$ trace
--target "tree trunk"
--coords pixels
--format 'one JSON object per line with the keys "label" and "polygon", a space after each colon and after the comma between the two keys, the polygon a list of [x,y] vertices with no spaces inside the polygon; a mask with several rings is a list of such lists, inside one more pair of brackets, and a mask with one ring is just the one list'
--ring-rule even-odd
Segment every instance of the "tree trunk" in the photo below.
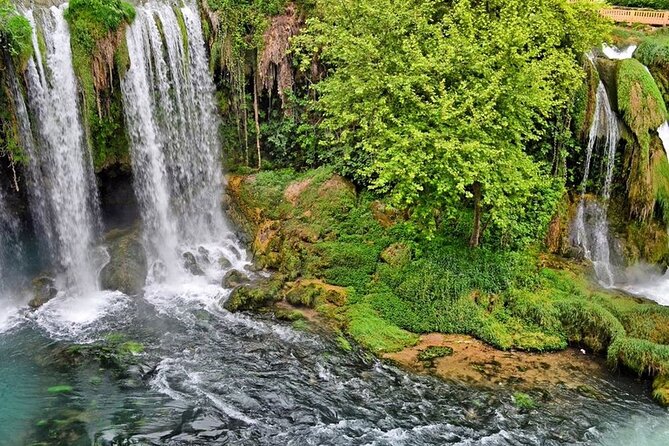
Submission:
{"label": "tree trunk", "polygon": [[256,134],[256,144],[258,164],[257,166],[259,170],[261,167],[261,153],[260,134],[259,115],[258,92],[258,77],[257,72],[254,78],[254,115]]}
{"label": "tree trunk", "polygon": [[472,232],[470,240],[470,247],[474,248],[479,246],[480,242],[481,230],[481,222],[482,210],[481,201],[482,195],[481,184],[478,182],[474,182],[473,186],[474,212],[474,219]]}

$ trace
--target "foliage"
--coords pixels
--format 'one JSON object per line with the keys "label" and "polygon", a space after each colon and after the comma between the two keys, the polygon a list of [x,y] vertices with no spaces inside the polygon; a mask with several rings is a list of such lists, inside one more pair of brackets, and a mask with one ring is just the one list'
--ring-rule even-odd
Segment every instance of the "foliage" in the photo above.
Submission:
{"label": "foliage", "polygon": [[[319,2],[319,18],[309,21],[308,31],[298,39],[302,47],[304,68],[310,63],[315,47],[321,60],[330,68],[329,75],[316,86],[319,108],[324,115],[322,126],[328,137],[323,143],[342,172],[380,192],[389,194],[393,206],[411,208],[414,219],[435,230],[434,218],[454,218],[463,201],[472,201],[474,186],[482,189],[481,205],[487,217],[484,225],[504,233],[502,240],[530,237],[547,224],[555,196],[561,195],[560,185],[547,178],[548,165],[524,152],[524,144],[541,139],[546,123],[555,110],[563,109],[580,83],[582,73],[578,61],[582,52],[599,39],[604,28],[594,7],[578,2],[546,1],[479,2],[460,0],[447,9],[434,1],[401,2],[390,0]],[[535,196],[540,205],[531,205]],[[523,209],[534,208],[527,216]]]}
{"label": "foliage", "polygon": [[536,403],[533,398],[529,395],[525,393],[520,392],[516,392],[513,396],[513,402],[519,409],[528,410],[534,409],[536,407]]}
{"label": "foliage", "polygon": [[13,3],[9,0],[0,0],[0,51],[6,51],[15,61],[19,67],[23,67],[27,62],[33,53],[32,38],[32,28],[28,19],[20,15]]}
{"label": "foliage", "polygon": [[453,348],[446,346],[430,346],[425,349],[420,351],[417,356],[418,360],[423,361],[430,362],[436,359],[453,355]]}
{"label": "foliage", "polygon": [[350,334],[358,343],[376,353],[387,353],[399,351],[406,347],[411,346],[416,344],[418,340],[417,336],[395,326],[378,316],[371,306],[363,304],[357,304],[352,306],[348,312],[348,330]]}
{"label": "foliage", "polygon": [[669,0],[612,0],[610,3],[617,6],[632,7],[640,8],[663,9],[669,9]]}
{"label": "foliage", "polygon": [[134,20],[136,12],[131,4],[121,0],[72,0],[65,12],[65,16],[70,26],[73,64],[83,92],[83,102],[85,123],[88,130],[87,135],[92,148],[96,170],[100,170],[113,163],[129,164],[129,145],[125,130],[119,79],[129,65],[129,57],[125,37],[125,27]]}

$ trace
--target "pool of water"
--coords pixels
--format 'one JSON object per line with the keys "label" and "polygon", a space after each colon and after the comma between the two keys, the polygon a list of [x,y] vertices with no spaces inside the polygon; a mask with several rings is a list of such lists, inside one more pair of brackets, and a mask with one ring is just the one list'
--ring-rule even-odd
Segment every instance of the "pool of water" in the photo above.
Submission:
{"label": "pool of water", "polygon": [[[58,309],[75,304],[63,295],[36,313],[24,312],[22,321],[0,337],[0,444],[9,446],[31,444],[66,445],[206,445],[229,444],[268,445],[430,445],[434,444],[545,445],[601,444],[610,445],[669,445],[669,414],[650,400],[646,386],[627,378],[615,377],[605,380],[592,377],[596,398],[560,388],[547,389],[536,410],[522,411],[513,406],[510,390],[479,390],[405,372],[358,351],[344,353],[328,335],[299,331],[271,317],[229,313],[218,304],[228,291],[210,284],[195,282],[177,285],[148,287],[145,297],[132,299],[116,293],[106,293],[89,306],[71,307],[75,316],[65,317]],[[72,343],[99,340],[111,332],[121,332],[144,343],[145,351],[137,358],[143,371],[120,378],[89,363],[67,368],[57,362],[59,349]],[[71,386],[70,392],[54,392],[54,386]]]}

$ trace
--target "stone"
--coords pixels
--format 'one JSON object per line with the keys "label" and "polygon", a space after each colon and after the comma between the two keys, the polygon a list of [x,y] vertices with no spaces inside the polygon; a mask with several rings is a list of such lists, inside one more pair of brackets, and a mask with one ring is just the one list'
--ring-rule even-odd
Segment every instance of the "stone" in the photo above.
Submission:
{"label": "stone", "polygon": [[148,272],[148,262],[138,229],[124,232],[112,231],[107,237],[107,242],[109,249],[110,261],[103,269],[100,275],[102,288],[108,290],[117,290],[129,295],[137,295],[142,292]]}
{"label": "stone", "polygon": [[183,263],[184,268],[192,274],[198,276],[202,276],[205,274],[199,266],[196,258],[192,252],[186,252],[181,255],[184,260],[184,265]]}
{"label": "stone", "polygon": [[55,297],[59,293],[55,286],[55,279],[46,275],[42,275],[32,280],[32,293],[33,297],[29,303],[30,308],[37,309]]}
{"label": "stone", "polygon": [[247,284],[239,286],[233,290],[229,297],[220,303],[227,310],[232,312],[246,310],[255,310],[264,307],[281,299],[280,293],[284,282],[284,277],[278,274],[271,278],[262,280],[253,284]]}
{"label": "stone", "polygon": [[241,285],[249,282],[249,278],[243,273],[237,270],[232,270],[227,272],[224,277],[222,282],[222,286],[229,289],[237,287]]}
{"label": "stone", "polygon": [[227,258],[223,256],[218,259],[218,264],[221,269],[227,269],[231,267],[232,265],[231,261]]}

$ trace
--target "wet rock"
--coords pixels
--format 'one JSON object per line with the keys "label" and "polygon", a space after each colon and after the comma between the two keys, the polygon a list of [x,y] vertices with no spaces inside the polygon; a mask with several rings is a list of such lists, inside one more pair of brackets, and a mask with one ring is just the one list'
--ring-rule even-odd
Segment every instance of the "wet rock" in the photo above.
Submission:
{"label": "wet rock", "polygon": [[205,262],[210,263],[211,263],[210,256],[210,252],[205,247],[201,246],[199,247],[198,248],[198,253],[199,255]]}
{"label": "wet rock", "polygon": [[218,264],[221,269],[227,269],[231,267],[232,265],[231,261],[227,258],[223,256],[218,259]]}
{"label": "wet rock", "polygon": [[57,295],[58,291],[55,286],[55,279],[46,275],[43,275],[36,278],[32,281],[32,292],[33,298],[29,301],[29,306],[34,309],[39,308]]}
{"label": "wet rock", "polygon": [[184,261],[184,268],[192,274],[198,276],[202,276],[205,274],[199,266],[195,257],[191,252],[186,252],[181,255]]}
{"label": "wet rock", "polygon": [[241,285],[249,282],[249,278],[243,273],[237,270],[232,270],[227,272],[223,279],[222,284],[223,287],[228,289],[237,287]]}
{"label": "wet rock", "polygon": [[148,264],[145,251],[140,238],[139,231],[135,229],[130,231],[113,231],[106,236],[109,249],[110,261],[103,269],[100,275],[101,283],[103,289],[120,291],[128,295],[136,295],[141,293],[148,273]]}
{"label": "wet rock", "polygon": [[265,279],[253,284],[242,285],[234,289],[230,295],[225,301],[221,303],[223,307],[229,311],[255,310],[268,305],[281,299],[280,293],[282,288],[284,279],[279,275],[269,279]]}

